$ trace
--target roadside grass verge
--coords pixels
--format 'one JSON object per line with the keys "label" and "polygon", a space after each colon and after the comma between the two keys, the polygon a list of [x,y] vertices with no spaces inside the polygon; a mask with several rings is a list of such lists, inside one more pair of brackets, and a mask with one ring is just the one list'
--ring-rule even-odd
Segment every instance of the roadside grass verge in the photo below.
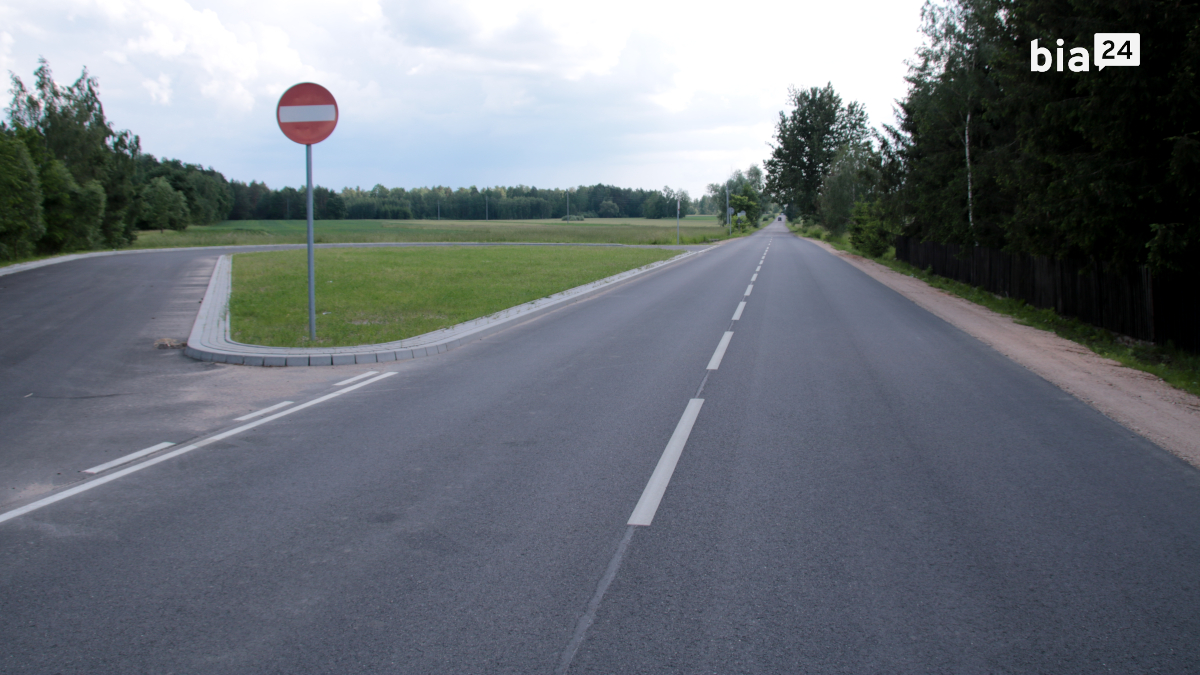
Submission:
{"label": "roadside grass verge", "polygon": [[64,255],[68,255],[72,253],[77,253],[86,252],[88,251],[74,251],[74,252],[40,255],[5,260],[0,258],[0,268],[19,264],[43,260]]}
{"label": "roadside grass verge", "polygon": [[[1124,365],[1159,377],[1171,385],[1200,397],[1200,355],[1169,346],[1161,346],[1120,335],[1073,318],[1060,316],[1054,310],[1033,307],[1021,300],[999,296],[975,286],[938,276],[895,258],[895,249],[890,247],[887,253],[873,260],[897,272],[917,278],[934,287],[1014,318],[1017,323],[1053,332],[1059,336],[1082,345],[1103,357],[1112,359]],[[801,236],[823,240],[839,250],[870,258],[853,247],[845,236],[834,236],[817,226],[795,227],[789,224],[790,229]]]}
{"label": "roadside grass verge", "polygon": [[233,257],[233,287],[230,300],[231,338],[241,343],[281,347],[332,347],[382,343],[404,339],[461,323],[679,254],[673,250],[606,247],[439,247],[360,249],[320,249],[315,252],[316,270],[317,342],[309,342],[306,250],[238,254]]}
{"label": "roadside grass verge", "polygon": [[[444,242],[621,243],[626,244],[672,245],[676,243],[676,225],[674,219],[613,218],[571,222],[556,219],[499,221],[405,220],[321,220],[314,223],[315,243]],[[302,220],[275,221],[229,221],[207,226],[191,226],[183,231],[141,231],[131,248],[150,248],[282,244],[306,243],[306,222]],[[690,216],[680,221],[681,244],[698,244],[729,238],[714,216]]]}

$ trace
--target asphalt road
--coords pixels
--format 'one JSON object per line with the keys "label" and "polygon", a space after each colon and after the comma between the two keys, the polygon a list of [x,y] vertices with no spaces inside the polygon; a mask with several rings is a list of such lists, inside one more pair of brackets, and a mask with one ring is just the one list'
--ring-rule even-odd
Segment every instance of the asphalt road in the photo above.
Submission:
{"label": "asphalt road", "polygon": [[[375,368],[388,377],[338,387],[335,382],[366,369],[275,369],[201,365],[115,337],[86,356],[62,344],[66,372],[48,355],[32,365],[18,355],[53,337],[55,298],[80,286],[104,289],[106,268],[49,267],[34,281],[0,277],[1,470],[38,471],[73,454],[55,450],[55,434],[106,439],[96,447],[137,449],[162,439],[182,443],[240,429],[232,414],[287,399],[311,405],[0,524],[0,672],[283,672],[680,672],[1195,672],[1200,662],[1200,473],[825,252],[773,227],[440,356]],[[160,306],[180,324],[202,290],[203,260],[162,256],[163,288],[95,307],[126,324],[112,335],[157,336]],[[37,365],[53,376],[90,368],[156,395],[74,416],[79,399],[23,399]],[[650,525],[627,525],[663,455],[699,408]],[[189,382],[191,406],[169,401],[170,386]],[[60,391],[96,391],[83,376]],[[732,332],[718,365],[714,350]],[[105,322],[81,312],[78,323]]]}

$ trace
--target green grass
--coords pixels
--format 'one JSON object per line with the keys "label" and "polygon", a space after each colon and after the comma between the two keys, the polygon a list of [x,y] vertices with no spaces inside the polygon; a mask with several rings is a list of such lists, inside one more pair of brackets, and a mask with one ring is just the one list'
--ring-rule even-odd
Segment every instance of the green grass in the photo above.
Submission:
{"label": "green grass", "polygon": [[241,343],[285,347],[326,347],[381,343],[404,339],[473,319],[679,254],[675,250],[605,247],[439,247],[360,249],[322,249],[316,250],[317,342],[308,341],[307,269],[304,250],[236,254],[233,259],[233,289],[230,301],[232,338]]}
{"label": "green grass", "polygon": [[[314,238],[317,243],[385,242],[518,242],[676,244],[676,224],[674,219],[646,219],[614,218],[569,222],[558,220],[469,221],[433,220],[324,220],[314,222]],[[306,222],[302,220],[276,221],[229,221],[207,226],[192,226],[181,232],[142,231],[131,248],[151,248],[305,243],[306,239]],[[681,243],[693,244],[728,238],[714,216],[690,216],[682,220],[680,228]]]}
{"label": "green grass", "polygon": [[[13,265],[47,259],[64,255],[68,255],[71,253],[61,253],[57,254],[38,255],[13,259],[0,259],[0,268]],[[78,253],[81,251],[77,251],[73,253]]]}
{"label": "green grass", "polygon": [[[1101,356],[1112,359],[1128,367],[1155,375],[1175,387],[1200,396],[1200,355],[1167,346],[1161,346],[1120,335],[1074,318],[1060,316],[1054,310],[1033,307],[1021,300],[999,296],[978,287],[937,275],[896,259],[893,247],[886,254],[873,260],[897,272],[917,278],[932,286],[1014,318],[1017,323],[1049,331],[1086,347]],[[834,236],[818,226],[796,227],[789,225],[793,232],[811,238],[822,239],[837,249],[865,257],[869,257],[854,248],[845,236]]]}

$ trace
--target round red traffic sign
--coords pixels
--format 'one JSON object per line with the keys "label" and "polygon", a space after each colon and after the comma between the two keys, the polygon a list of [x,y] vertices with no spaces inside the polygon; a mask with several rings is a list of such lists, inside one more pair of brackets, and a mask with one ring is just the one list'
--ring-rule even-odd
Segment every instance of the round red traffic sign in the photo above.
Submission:
{"label": "round red traffic sign", "polygon": [[277,120],[280,128],[287,137],[294,142],[307,145],[321,142],[334,131],[338,120],[338,107],[333,95],[322,86],[314,83],[300,83],[289,88],[281,97],[277,107]]}

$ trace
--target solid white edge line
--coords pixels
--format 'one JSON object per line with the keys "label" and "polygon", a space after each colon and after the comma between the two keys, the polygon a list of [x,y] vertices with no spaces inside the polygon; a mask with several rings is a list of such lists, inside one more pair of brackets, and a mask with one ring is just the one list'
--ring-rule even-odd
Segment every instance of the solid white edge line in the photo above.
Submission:
{"label": "solid white edge line", "polygon": [[343,386],[354,382],[361,379],[368,377],[372,375],[377,374],[377,371],[370,371],[370,370],[361,374],[336,383],[332,386]]}
{"label": "solid white edge line", "polygon": [[741,301],[738,306],[732,318],[732,321],[736,321],[740,320],[740,318],[747,302]]}
{"label": "solid white edge line", "polygon": [[653,519],[704,401],[703,399],[690,399],[686,408],[639,500],[627,523],[631,526],[650,526]]}
{"label": "solid white edge line", "polygon": [[278,409],[292,404],[292,401],[284,401],[258,411],[247,414],[240,417],[234,418],[234,421],[245,421],[271,412]]}
{"label": "solid white edge line", "polygon": [[118,465],[124,464],[144,456],[174,445],[176,445],[172,442],[163,442],[144,449],[82,471],[82,473],[89,474],[96,474]]}
{"label": "solid white edge line", "polygon": [[395,372],[388,372],[371,379],[326,395],[253,422],[182,447],[144,462],[82,484],[0,515],[0,523],[5,522],[125,476],[199,448],[296,412],[386,378],[396,374]]}
{"label": "solid white edge line", "polygon": [[709,370],[714,370],[718,369],[721,362],[732,337],[733,331],[726,331],[722,337],[706,369]]}
{"label": "solid white edge line", "polygon": [[753,284],[749,284],[751,285],[748,285],[746,290],[744,294],[744,296],[749,296],[751,293],[753,288]]}

